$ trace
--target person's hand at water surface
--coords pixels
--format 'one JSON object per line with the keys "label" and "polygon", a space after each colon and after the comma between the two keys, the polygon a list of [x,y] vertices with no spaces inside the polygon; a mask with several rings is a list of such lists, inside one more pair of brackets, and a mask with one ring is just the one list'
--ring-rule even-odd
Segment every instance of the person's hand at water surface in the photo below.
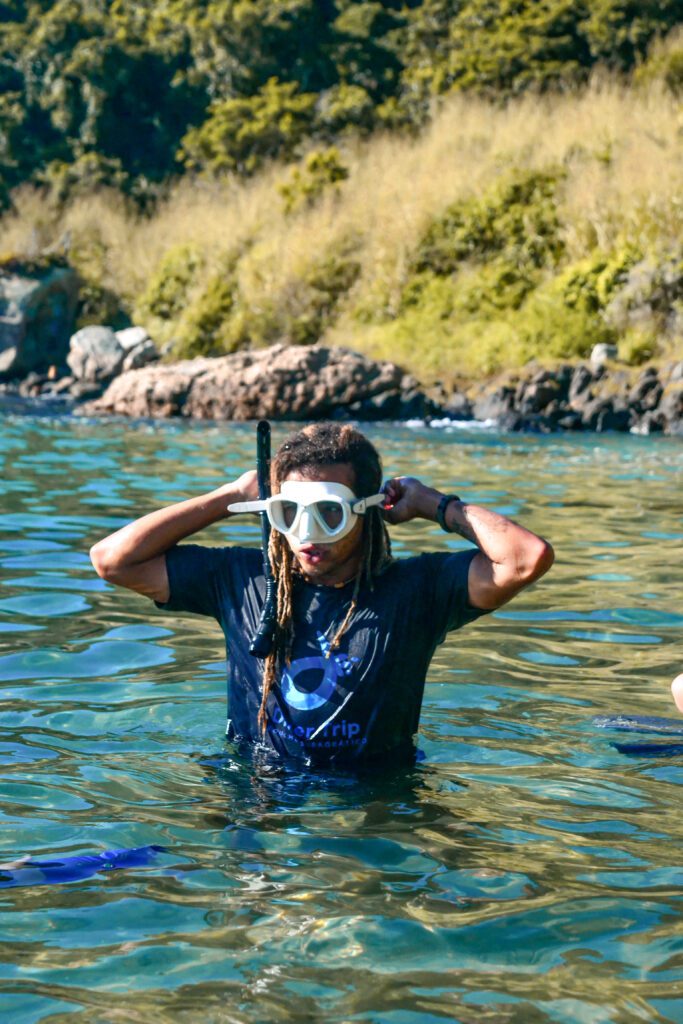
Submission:
{"label": "person's hand at water surface", "polygon": [[441,518],[448,532],[456,533],[478,546],[479,552],[470,565],[468,581],[469,601],[476,608],[492,610],[512,599],[517,593],[548,571],[554,560],[553,549],[547,541],[509,519],[488,509],[468,503],[455,496],[448,496],[424,484],[416,477],[398,477],[388,481],[383,488],[388,499],[383,518],[390,524],[406,523],[417,517],[437,522]]}
{"label": "person's hand at water surface", "polygon": [[131,523],[95,544],[90,551],[90,558],[99,576],[109,582],[125,587],[162,603],[169,600],[169,585],[165,554],[182,540],[223,519],[230,517],[227,506],[232,502],[258,499],[258,484],[256,470],[247,470],[235,481],[221,486],[210,492],[155,511]]}
{"label": "person's hand at water surface", "polygon": [[679,712],[683,713],[683,674],[679,674],[672,682],[671,689],[673,699]]}

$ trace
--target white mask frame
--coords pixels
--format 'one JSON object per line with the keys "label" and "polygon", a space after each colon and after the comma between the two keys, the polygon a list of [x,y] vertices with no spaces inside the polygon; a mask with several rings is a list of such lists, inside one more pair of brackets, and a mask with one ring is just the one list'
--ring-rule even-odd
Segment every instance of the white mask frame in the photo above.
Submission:
{"label": "white mask frame", "polygon": [[255,512],[266,512],[271,526],[286,537],[294,539],[299,543],[333,543],[348,535],[354,528],[358,516],[364,514],[367,508],[385,504],[386,494],[380,493],[360,499],[344,484],[328,481],[289,481],[282,483],[280,493],[263,500],[231,503],[227,508],[232,513]]}

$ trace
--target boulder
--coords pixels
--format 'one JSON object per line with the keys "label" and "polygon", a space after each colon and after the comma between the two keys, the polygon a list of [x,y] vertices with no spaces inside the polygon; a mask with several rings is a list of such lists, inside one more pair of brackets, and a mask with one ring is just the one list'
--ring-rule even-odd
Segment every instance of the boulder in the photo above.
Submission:
{"label": "boulder", "polygon": [[104,326],[87,326],[72,336],[67,361],[74,377],[79,381],[95,384],[108,382],[120,372],[125,354],[112,328]]}
{"label": "boulder", "polygon": [[490,388],[486,387],[474,397],[473,410],[475,418],[482,421],[499,420],[514,411],[516,389],[507,383]]}
{"label": "boulder", "polygon": [[133,327],[116,332],[108,326],[94,325],[83,328],[71,337],[67,362],[75,378],[82,383],[103,385],[108,383],[121,372],[137,368],[159,359],[159,354],[147,331],[141,327]]}
{"label": "boulder", "polygon": [[79,288],[78,276],[71,268],[53,267],[25,270],[17,264],[16,269],[0,268],[0,379],[13,379],[25,377],[30,373],[45,373],[52,366],[63,367],[67,355],[69,339],[72,332]]}
{"label": "boulder", "polygon": [[146,329],[140,326],[133,326],[115,332],[117,340],[122,349],[127,353],[145,344],[149,339],[149,335]]}
{"label": "boulder", "polygon": [[590,355],[590,361],[591,365],[594,369],[603,366],[607,363],[616,359],[618,355],[618,346],[606,343],[598,343],[593,348]]}
{"label": "boulder", "polygon": [[662,396],[663,388],[655,368],[649,367],[641,373],[628,394],[628,401],[637,414],[656,409]]}
{"label": "boulder", "polygon": [[147,418],[178,416],[209,420],[250,420],[264,418],[275,420],[302,420],[326,418],[409,418],[439,411],[419,390],[416,381],[391,362],[377,362],[357,353],[338,347],[276,345],[267,349],[236,353],[228,356],[187,360],[171,365],[154,365],[128,371],[113,380],[101,398],[87,404],[82,411],[88,414],[110,413]]}
{"label": "boulder", "polygon": [[584,428],[598,432],[611,431],[626,431],[629,427],[631,420],[630,411],[620,399],[598,397],[586,403],[581,414]]}
{"label": "boulder", "polygon": [[123,373],[131,369],[136,369],[156,361],[160,358],[160,353],[144,327],[131,327],[116,332],[116,337],[125,353],[121,369]]}
{"label": "boulder", "polygon": [[579,364],[575,368],[571,378],[568,395],[569,405],[574,408],[593,397],[592,390],[592,386],[596,378],[588,367],[583,364]]}
{"label": "boulder", "polygon": [[474,419],[473,407],[468,397],[462,391],[454,391],[447,399],[443,405],[443,411],[446,416],[453,420],[466,421]]}

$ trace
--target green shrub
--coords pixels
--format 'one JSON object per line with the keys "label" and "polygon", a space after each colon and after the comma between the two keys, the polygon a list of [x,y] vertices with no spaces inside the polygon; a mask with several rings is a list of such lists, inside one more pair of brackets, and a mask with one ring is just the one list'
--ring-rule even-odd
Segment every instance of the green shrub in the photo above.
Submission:
{"label": "green shrub", "polygon": [[450,274],[455,272],[464,260],[484,261],[502,252],[521,268],[532,269],[554,264],[562,254],[563,248],[555,199],[558,184],[565,174],[561,170],[517,172],[491,189],[483,198],[466,200],[453,204],[427,230],[416,248],[412,263],[414,271],[430,270],[437,274]]}
{"label": "green shrub", "polygon": [[529,358],[552,359],[582,358],[588,356],[593,346],[599,343],[617,343],[617,333],[605,316],[605,308],[637,258],[635,251],[626,246],[623,250],[607,255],[600,253],[571,265],[536,289],[528,298],[513,321],[518,332],[522,350],[529,353]]}
{"label": "green shrub", "polygon": [[591,0],[582,14],[582,32],[589,46],[591,61],[597,61],[619,72],[632,70],[639,60],[643,59],[652,43],[666,34],[683,19],[681,0]]}
{"label": "green shrub", "polygon": [[604,316],[607,305],[623,284],[639,254],[627,246],[608,255],[597,253],[552,275],[549,267],[542,274],[532,265],[524,267],[514,262],[513,248],[483,263],[463,262],[455,275],[447,276],[427,271],[414,275],[404,289],[400,309],[391,322],[359,324],[358,340],[365,352],[401,361],[425,382],[489,374],[533,360],[545,362],[586,357],[597,342],[615,343],[619,334]]}
{"label": "green shrub", "polygon": [[366,134],[371,131],[375,123],[375,104],[366,89],[359,85],[340,83],[322,94],[317,106],[316,117],[316,128],[319,134],[327,137],[353,133],[358,134]]}
{"label": "green shrub", "polygon": [[186,168],[216,174],[233,171],[242,174],[252,174],[266,162],[275,158],[291,159],[311,129],[316,99],[313,93],[300,93],[295,82],[280,82],[273,76],[254,96],[229,99],[215,102],[209,109],[209,116],[201,126],[191,129],[183,138],[180,156]]}
{"label": "green shrub", "polygon": [[293,278],[277,296],[270,297],[256,306],[250,305],[240,296],[226,332],[233,347],[247,347],[271,344],[275,342],[306,345],[316,343],[337,317],[340,303],[360,275],[360,264],[352,256],[352,243],[342,243],[312,263],[300,277]]}
{"label": "green shrub", "polygon": [[441,88],[455,88],[489,94],[518,93],[529,88],[542,89],[554,86],[566,87],[586,79],[590,59],[589,47],[583,35],[581,22],[586,6],[567,0],[465,0],[450,23],[450,50],[441,79]]}
{"label": "green shrub", "polygon": [[632,263],[619,282],[619,288],[614,290],[606,307],[606,319],[616,330],[625,334],[624,344],[626,349],[644,349],[653,343],[647,340],[659,338],[664,345],[680,331],[683,308],[683,255],[667,255],[658,257],[650,256]]}
{"label": "green shrub", "polygon": [[173,352],[178,358],[185,358],[199,356],[215,356],[231,352],[237,347],[231,338],[228,329],[229,319],[235,304],[236,282],[229,266],[225,271],[212,275],[201,292],[190,306],[179,322],[176,331]]}
{"label": "green shrub", "polygon": [[589,355],[593,345],[600,343],[615,343],[616,335],[597,310],[591,311],[586,303],[580,301],[573,305],[568,299],[562,281],[555,280],[536,290],[520,310],[512,323],[517,333],[520,349],[527,359],[551,360],[583,358]]}
{"label": "green shrub", "polygon": [[116,330],[129,326],[131,322],[125,305],[120,296],[100,282],[81,278],[75,324],[76,329],[91,325],[106,325]]}
{"label": "green shrub", "polygon": [[138,301],[136,308],[136,318],[142,322],[146,321],[149,317],[166,322],[175,320],[187,306],[188,295],[203,267],[204,262],[201,253],[190,245],[180,245],[172,248],[166,252],[152,276],[145,291]]}
{"label": "green shrub", "polygon": [[639,258],[639,253],[627,245],[622,250],[606,255],[599,252],[564,269],[551,283],[551,289],[561,295],[563,302],[567,308],[581,311],[589,315],[602,314],[610,301],[621,285],[626,281],[629,271]]}
{"label": "green shrub", "polygon": [[294,168],[288,181],[278,186],[278,190],[283,197],[285,213],[291,213],[301,208],[311,206],[325,193],[338,190],[340,182],[349,178],[349,169],[342,163],[339,151],[335,146],[324,150],[315,150],[308,154],[301,166]]}
{"label": "green shrub", "polygon": [[659,345],[659,339],[657,333],[651,329],[645,328],[631,328],[619,339],[618,350],[620,360],[634,366],[638,366],[649,361],[654,358],[658,351]]}
{"label": "green shrub", "polygon": [[438,303],[442,304],[443,316],[457,315],[459,319],[468,318],[486,319],[497,316],[501,310],[511,311],[518,309],[537,283],[537,276],[504,255],[494,258],[482,264],[463,263],[458,274],[450,278],[428,271],[413,276],[403,290],[401,297],[401,311],[413,306]]}
{"label": "green shrub", "polygon": [[51,199],[62,204],[80,195],[87,195],[104,188],[124,190],[128,183],[128,176],[123,169],[120,160],[113,158],[108,158],[90,151],[80,156],[72,164],[61,161],[52,161],[39,176],[39,181],[47,187]]}

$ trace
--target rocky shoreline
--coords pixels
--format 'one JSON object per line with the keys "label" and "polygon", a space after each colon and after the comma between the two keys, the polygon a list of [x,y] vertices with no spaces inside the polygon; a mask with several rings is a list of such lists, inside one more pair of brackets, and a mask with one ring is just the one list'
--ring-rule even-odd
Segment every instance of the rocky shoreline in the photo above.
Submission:
{"label": "rocky shoreline", "polygon": [[547,432],[560,431],[629,432],[646,435],[656,433],[683,436],[683,360],[658,366],[651,365],[636,370],[614,363],[595,360],[572,365],[564,364],[551,369],[538,368],[505,375],[475,388],[471,396],[471,410],[473,419],[495,421],[500,428],[506,430]]}
{"label": "rocky shoreline", "polygon": [[587,362],[548,367],[529,366],[484,382],[463,383],[458,390],[437,386],[427,389],[393,362],[376,361],[351,350],[321,345],[274,345],[269,348],[238,351],[230,355],[167,362],[142,325],[118,330],[94,324],[71,334],[78,284],[74,271],[59,267],[28,276],[3,270],[0,294],[0,411],[67,413],[84,416],[175,417],[205,420],[240,421],[264,418],[299,421],[325,418],[370,421],[442,420],[487,422],[510,431],[629,431],[642,434],[660,433],[683,436],[683,360],[634,369],[618,362],[616,349],[598,344]]}
{"label": "rocky shoreline", "polygon": [[70,374],[30,373],[23,380],[0,384],[0,408],[12,412],[59,412],[88,417],[119,416],[141,419],[179,418],[216,421],[347,419],[363,421],[481,421],[504,430],[548,433],[559,431],[610,431],[683,436],[683,361],[635,369],[596,360],[547,368],[531,367],[447,392],[441,386],[427,390],[392,362],[377,362],[347,349],[319,346],[281,346],[218,357],[163,363],[143,330],[132,329],[112,359],[112,336],[99,334],[107,342],[109,370],[95,357],[91,334],[85,332],[69,357]]}

